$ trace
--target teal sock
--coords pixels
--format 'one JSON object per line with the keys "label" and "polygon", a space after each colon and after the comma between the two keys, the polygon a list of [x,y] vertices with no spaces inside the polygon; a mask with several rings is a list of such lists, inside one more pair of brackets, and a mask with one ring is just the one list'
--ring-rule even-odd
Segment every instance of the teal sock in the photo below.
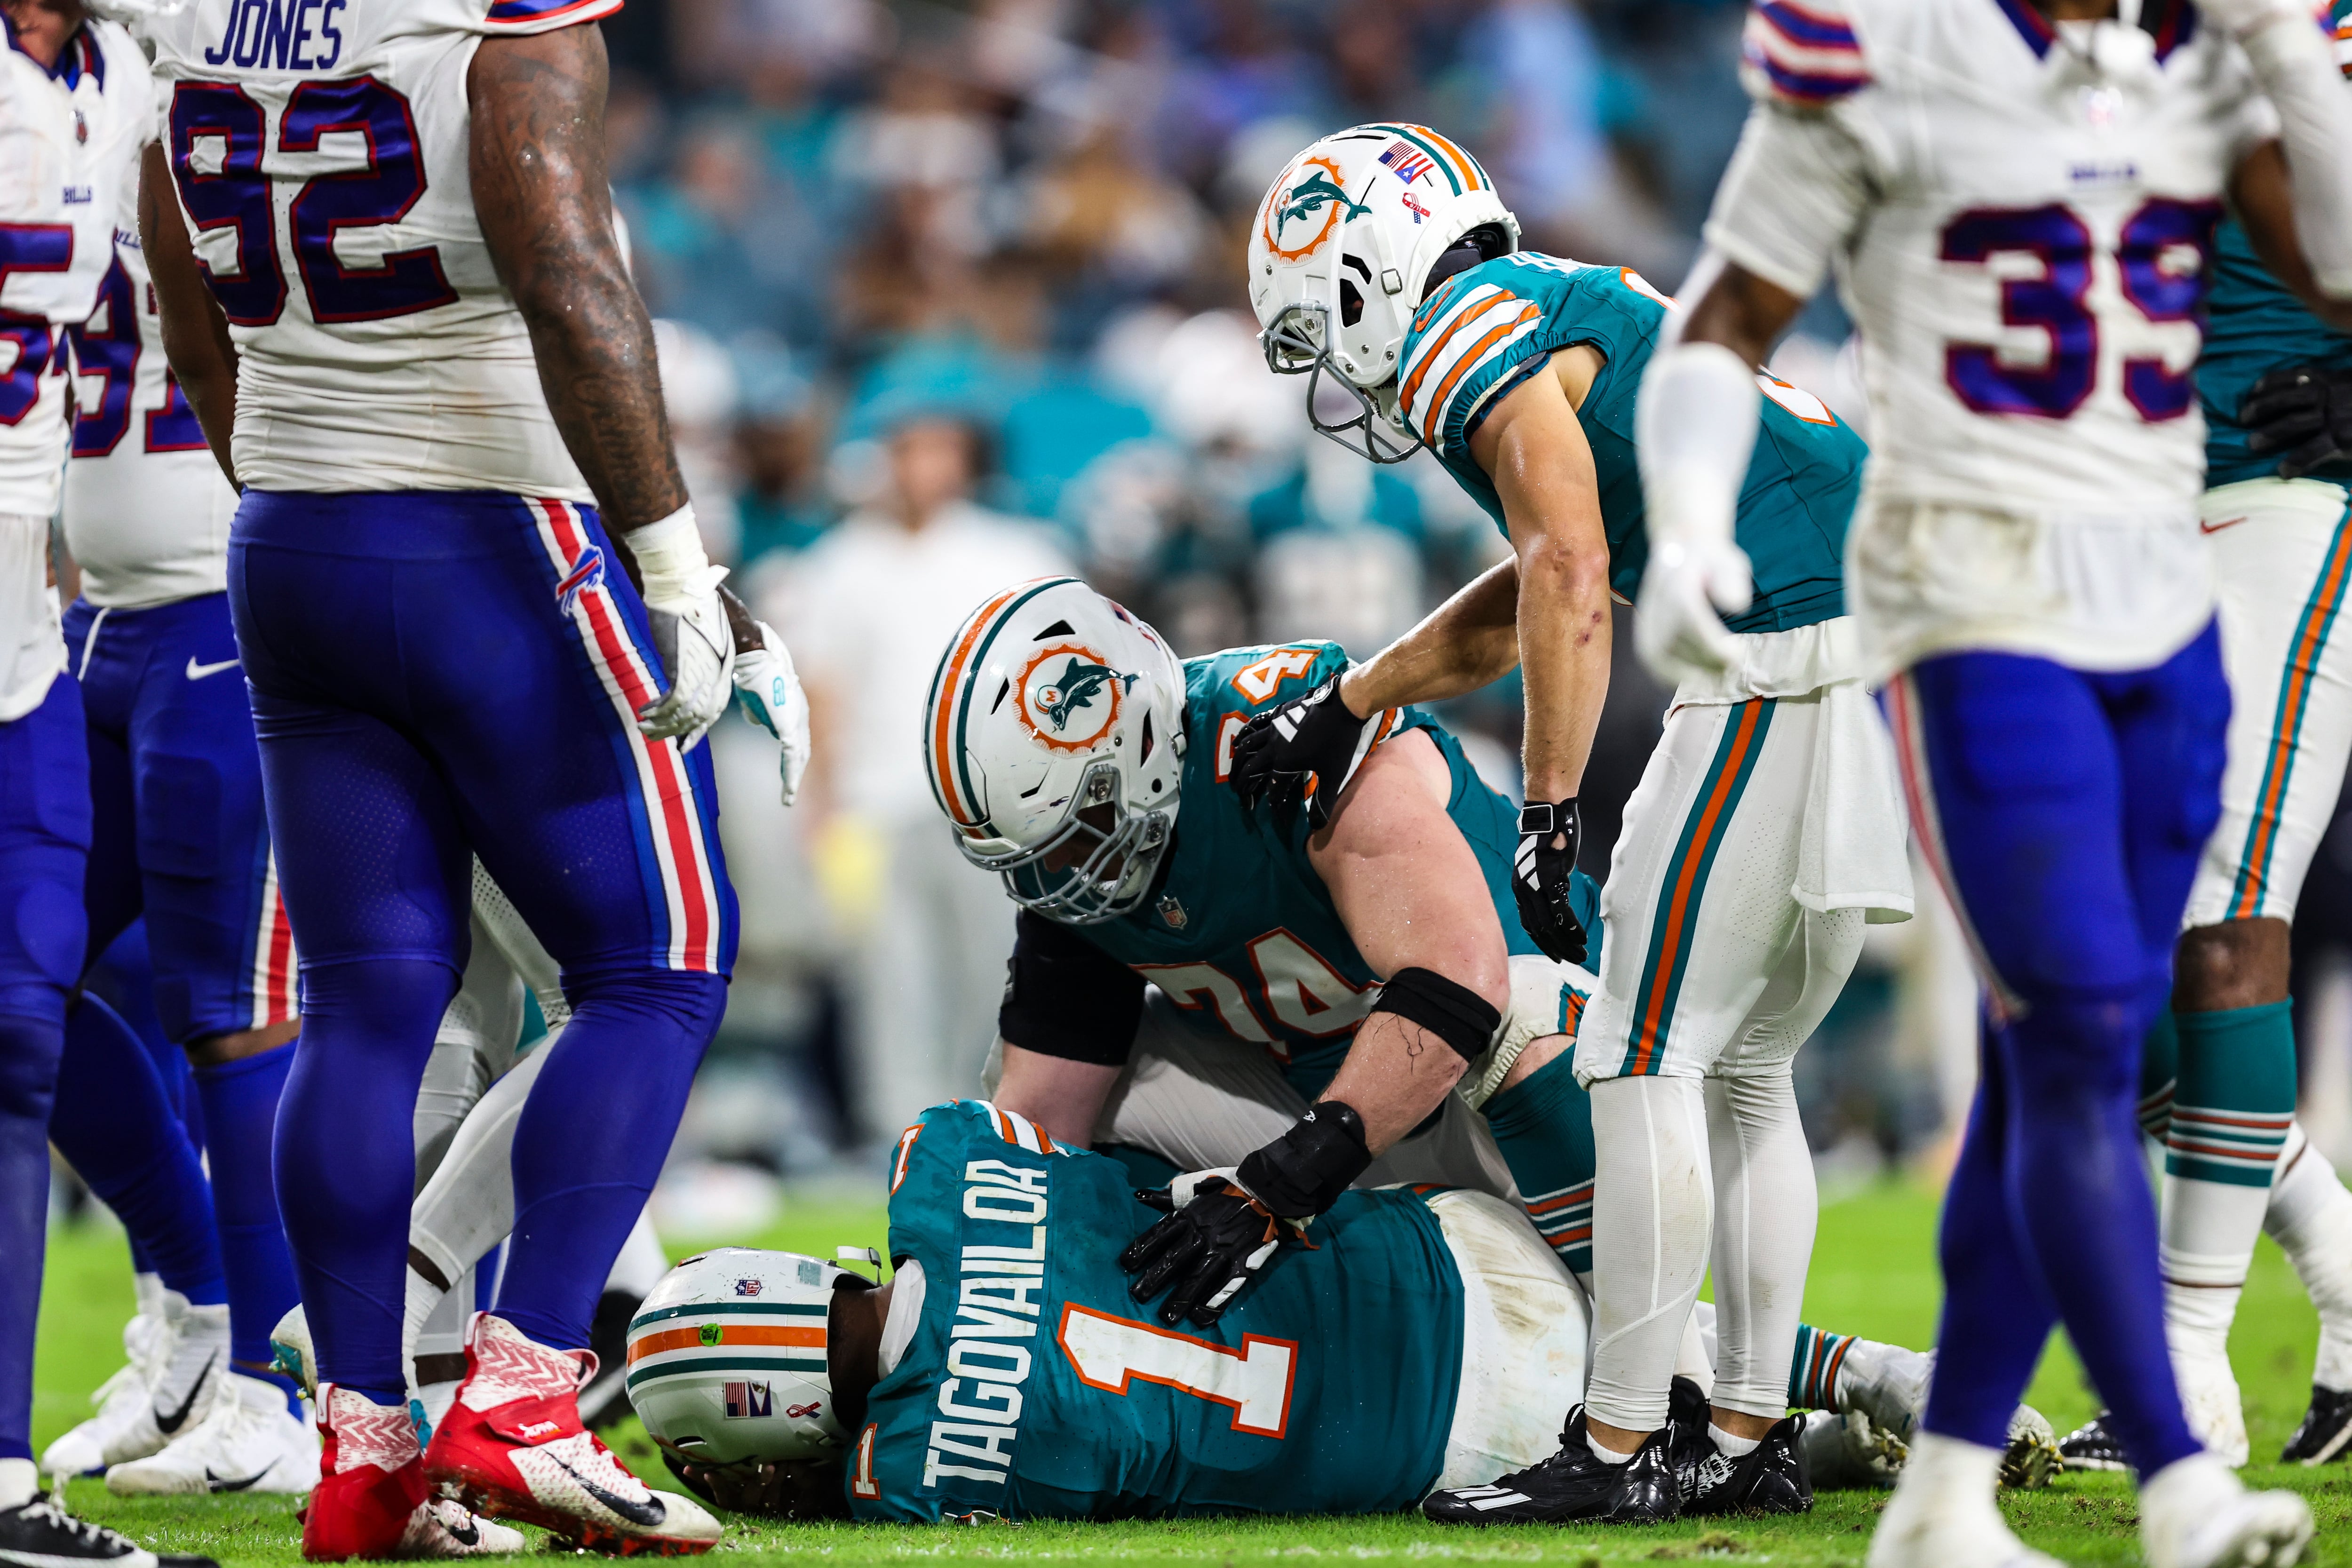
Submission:
{"label": "teal sock", "polygon": [[2168,1176],[2267,1189],[2296,1104],[2297,1079],[2291,999],[2272,1004],[2221,1011],[2171,1015],[2179,1034],[2179,1084],[2170,1113],[2166,1163]]}
{"label": "teal sock", "polygon": [[2172,1112],[2180,1051],[2178,1016],[2168,1009],[2159,1013],[2145,1037],[2137,1118],[2145,1135],[2160,1142],[2167,1139]]}
{"label": "teal sock", "polygon": [[1847,1354],[1858,1336],[1833,1333],[1801,1322],[1799,1326],[1789,1381],[1788,1400],[1790,1408],[1836,1410],[1835,1394],[1837,1378]]}
{"label": "teal sock", "polygon": [[1489,1130],[1507,1163],[1531,1219],[1570,1271],[1582,1276],[1591,1273],[1591,1220],[1595,1159],[1589,1096],[1574,1077],[1571,1050],[1565,1050],[1522,1081],[1496,1094],[1484,1108]]}

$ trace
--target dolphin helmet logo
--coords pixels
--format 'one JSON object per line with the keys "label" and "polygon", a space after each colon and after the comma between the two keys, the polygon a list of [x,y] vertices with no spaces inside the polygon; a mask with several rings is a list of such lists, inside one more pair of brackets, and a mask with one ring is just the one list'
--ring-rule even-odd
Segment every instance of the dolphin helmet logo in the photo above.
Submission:
{"label": "dolphin helmet logo", "polygon": [[[1319,153],[1302,158],[1276,183],[1265,201],[1262,237],[1270,253],[1279,260],[1294,261],[1314,253],[1338,230],[1343,219],[1370,215],[1370,205],[1351,200],[1345,190],[1345,173],[1332,158]],[[1284,243],[1294,224],[1302,221],[1313,226],[1296,245]]]}
{"label": "dolphin helmet logo", "polygon": [[1049,750],[1066,752],[1090,751],[1116,725],[1125,697],[1139,677],[1115,670],[1097,652],[1082,645],[1064,642],[1046,647],[1032,657],[1020,678],[1020,700],[1015,714],[1029,735]]}

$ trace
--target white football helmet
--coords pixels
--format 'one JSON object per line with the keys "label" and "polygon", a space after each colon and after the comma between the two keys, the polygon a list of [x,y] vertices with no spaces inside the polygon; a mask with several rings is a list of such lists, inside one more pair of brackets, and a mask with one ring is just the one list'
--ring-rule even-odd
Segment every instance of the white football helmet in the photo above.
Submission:
{"label": "white football helmet", "polygon": [[1002,873],[1010,896],[1024,907],[1066,924],[1094,924],[1123,914],[1142,900],[1173,832],[1184,748],[1184,669],[1159,635],[1119,605],[1070,577],[1034,580],[991,596],[955,633],[940,660],[925,711],[923,746],[934,796],[955,827],[959,848],[972,864]]}
{"label": "white football helmet", "polygon": [[690,1258],[664,1276],[632,1319],[627,1334],[627,1393],[651,1437],[684,1460],[723,1465],[747,1460],[780,1463],[824,1458],[845,1450],[849,1437],[834,1413],[827,1355],[829,1310],[836,1289],[872,1289],[865,1279],[824,1260],[791,1253],[728,1247]]}
{"label": "white football helmet", "polygon": [[[1309,420],[1319,432],[1376,462],[1402,462],[1421,445],[1395,414],[1395,382],[1409,321],[1433,280],[1519,248],[1520,226],[1477,162],[1436,131],[1408,123],[1371,123],[1337,132],[1310,144],[1284,169],[1262,200],[1247,249],[1250,289],[1268,366],[1279,374],[1314,374],[1308,390]],[[1355,418],[1328,426],[1314,408],[1324,369],[1331,369],[1360,407]]]}

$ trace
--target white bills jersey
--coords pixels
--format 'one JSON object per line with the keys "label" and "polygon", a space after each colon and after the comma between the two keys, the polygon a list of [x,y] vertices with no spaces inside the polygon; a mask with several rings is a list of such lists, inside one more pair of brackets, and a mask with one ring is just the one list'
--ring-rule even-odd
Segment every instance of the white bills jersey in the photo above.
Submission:
{"label": "white bills jersey", "polygon": [[195,249],[241,355],[233,458],[240,481],[267,489],[299,491],[488,489],[577,500],[591,499],[546,407],[525,322],[497,275],[476,218],[468,171],[468,70],[482,38],[586,23],[619,10],[622,0],[198,0],[185,11],[150,25],[163,91],[159,129]]}
{"label": "white bills jersey", "polygon": [[65,328],[85,318],[110,260],[119,188],[131,178],[152,112],[152,89],[145,58],[121,26],[89,19],[68,39],[54,66],[44,68],[21,47],[14,27],[0,17],[0,722],[16,719],[40,704],[65,659],[56,592],[46,584],[50,518],[56,510],[68,443]]}
{"label": "white bills jersey", "polygon": [[237,498],[218,468],[193,410],[166,363],[155,300],[136,230],[136,191],[126,183],[112,264],[103,279],[91,314],[68,332],[76,380],[76,417],[64,491],[63,520],[67,547],[82,572],[82,595],[96,605],[122,608],[152,605],[226,589],[226,544]]}
{"label": "white bills jersey", "polygon": [[54,68],[44,68],[20,47],[12,26],[0,50],[0,512],[47,517],[55,510],[67,444],[64,329],[86,318],[111,259],[120,189],[136,177],[136,160],[151,121],[152,91],[146,60],[124,28],[92,18],[68,39]]}
{"label": "white bills jersey", "polygon": [[[2184,0],[2146,0],[2137,23],[2052,24],[2027,0],[1757,0],[1748,24],[1744,75],[1759,103],[1706,230],[1716,251],[1795,295],[1811,296],[1832,264],[1862,338],[1873,447],[1862,516],[1851,538],[1854,605],[1884,668],[1945,646],[2011,646],[2109,668],[2160,660],[2210,616],[2210,572],[2194,529],[2205,436],[2193,381],[2209,256],[2230,172],[2277,127],[2242,51]],[[1916,579],[1874,598],[1871,573],[1884,568]]]}

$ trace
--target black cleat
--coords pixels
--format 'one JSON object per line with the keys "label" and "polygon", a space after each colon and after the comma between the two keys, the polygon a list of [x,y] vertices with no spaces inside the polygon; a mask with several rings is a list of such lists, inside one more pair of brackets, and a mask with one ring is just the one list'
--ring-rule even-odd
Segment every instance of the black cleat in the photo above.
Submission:
{"label": "black cleat", "polygon": [[1698,1470],[1717,1453],[1707,1432],[1712,1411],[1706,1395],[1692,1379],[1677,1374],[1670,1384],[1668,1424],[1668,1454],[1681,1504],[1686,1508],[1696,1489]]}
{"label": "black cleat", "polygon": [[2097,1416],[2060,1441],[2058,1447],[2063,1468],[2069,1471],[2125,1471],[2130,1467],[2118,1440],[2105,1426],[2106,1412],[2103,1410]]}
{"label": "black cleat", "polygon": [[71,1516],[48,1492],[37,1492],[27,1502],[0,1510],[0,1563],[37,1565],[41,1568],[67,1568],[75,1564],[89,1564],[96,1568],[219,1568],[212,1559],[197,1556],[157,1555],[110,1529]]}
{"label": "black cleat", "polygon": [[2307,1414],[2282,1452],[2282,1461],[2314,1467],[2343,1459],[2352,1443],[2352,1392],[2334,1390],[2315,1384]]}
{"label": "black cleat", "polygon": [[1673,1425],[1651,1435],[1630,1459],[1618,1465],[1594,1458],[1588,1444],[1585,1413],[1579,1405],[1561,1436],[1561,1451],[1525,1469],[1503,1476],[1490,1485],[1433,1492],[1423,1503],[1423,1512],[1434,1522],[1462,1524],[1591,1521],[1648,1525],[1672,1521],[1680,1510],[1679,1492],[1669,1458]]}
{"label": "black cleat", "polygon": [[577,1402],[583,1426],[592,1431],[603,1431],[635,1413],[625,1390],[628,1325],[642,1304],[642,1299],[626,1291],[608,1289],[601,1295],[591,1322],[589,1348],[598,1356],[598,1373],[579,1391]]}
{"label": "black cleat", "polygon": [[1694,1472],[1683,1503],[1683,1511],[1695,1517],[1733,1513],[1794,1514],[1810,1512],[1814,1500],[1801,1440],[1802,1417],[1790,1416],[1779,1421],[1749,1453],[1735,1460],[1715,1450],[1710,1439],[1708,1455]]}

